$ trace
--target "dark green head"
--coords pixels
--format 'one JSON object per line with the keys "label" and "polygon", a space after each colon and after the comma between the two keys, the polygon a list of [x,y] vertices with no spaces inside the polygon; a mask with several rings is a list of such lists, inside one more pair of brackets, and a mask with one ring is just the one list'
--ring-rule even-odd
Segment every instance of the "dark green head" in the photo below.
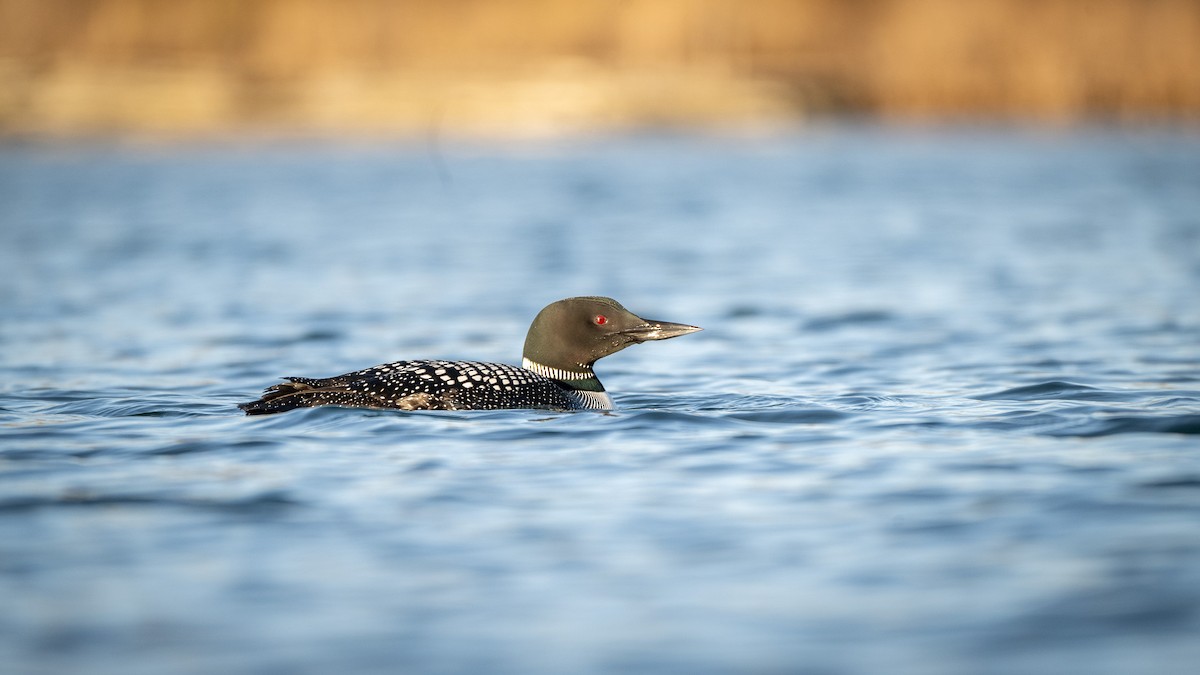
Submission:
{"label": "dark green head", "polygon": [[651,340],[661,340],[702,330],[695,326],[644,319],[628,311],[618,302],[610,298],[589,296],[564,299],[553,303],[541,310],[532,323],[525,342],[523,354],[525,358],[543,366],[574,372],[588,372],[596,360],[612,354],[633,344]]}

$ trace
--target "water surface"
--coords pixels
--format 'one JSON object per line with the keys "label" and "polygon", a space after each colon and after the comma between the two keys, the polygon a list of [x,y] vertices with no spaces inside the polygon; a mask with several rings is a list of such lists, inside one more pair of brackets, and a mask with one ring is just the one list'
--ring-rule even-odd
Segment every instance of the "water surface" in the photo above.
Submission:
{"label": "water surface", "polygon": [[[512,143],[226,143],[213,146],[11,145],[0,147],[0,474],[0,657],[17,673],[406,672],[455,673],[1188,673],[1200,659],[1200,137],[1163,131],[910,130],[847,128],[761,138],[633,137]],[[704,326],[706,332],[622,351],[597,367],[619,409],[611,414],[522,411],[415,413],[321,409],[246,419],[234,407],[283,375],[327,376],[399,358],[443,357],[518,362],[526,325],[546,302],[576,294],[611,294],[642,315]]]}

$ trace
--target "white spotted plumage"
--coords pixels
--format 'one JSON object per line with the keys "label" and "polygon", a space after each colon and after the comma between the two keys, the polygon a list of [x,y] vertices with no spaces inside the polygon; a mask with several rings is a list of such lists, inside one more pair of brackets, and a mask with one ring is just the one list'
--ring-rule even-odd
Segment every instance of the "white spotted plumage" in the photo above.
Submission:
{"label": "white spotted plumage", "polygon": [[393,362],[325,379],[293,377],[287,378],[288,382],[268,389],[268,394],[279,394],[263,401],[264,412],[319,405],[338,405],[369,408],[446,410],[527,408],[565,410],[576,409],[611,409],[611,401],[604,392],[585,392],[602,396],[583,396],[531,370],[500,363],[430,360]]}

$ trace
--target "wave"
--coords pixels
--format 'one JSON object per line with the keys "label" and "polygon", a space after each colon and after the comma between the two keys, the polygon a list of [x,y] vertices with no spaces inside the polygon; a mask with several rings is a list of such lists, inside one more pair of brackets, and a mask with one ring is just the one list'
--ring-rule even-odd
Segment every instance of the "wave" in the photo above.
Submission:
{"label": "wave", "polygon": [[45,508],[72,507],[146,506],[150,507],[171,506],[223,511],[254,512],[254,513],[299,505],[300,501],[281,491],[269,491],[256,494],[224,498],[206,497],[170,496],[130,493],[91,493],[66,491],[55,495],[35,495],[8,497],[0,500],[0,512],[21,512]]}
{"label": "wave", "polygon": [[1184,414],[1170,416],[1136,415],[1117,416],[1091,420],[1084,425],[1062,430],[1047,431],[1047,435],[1058,436],[1093,437],[1137,433],[1200,435],[1200,414]]}
{"label": "wave", "polygon": [[976,400],[1007,400],[1030,401],[1053,399],[1062,400],[1118,400],[1123,397],[1117,393],[1081,384],[1064,381],[1048,381],[1045,382],[1006,389],[973,397]]}

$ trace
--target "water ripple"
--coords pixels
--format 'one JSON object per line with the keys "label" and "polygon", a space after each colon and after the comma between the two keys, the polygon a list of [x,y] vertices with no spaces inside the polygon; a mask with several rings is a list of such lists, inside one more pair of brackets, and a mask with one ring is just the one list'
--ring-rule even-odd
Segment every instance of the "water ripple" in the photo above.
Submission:
{"label": "water ripple", "polygon": [[1124,396],[1120,393],[1101,390],[1097,388],[1085,385],[1061,381],[1049,381],[1030,385],[1021,386],[978,396],[978,400],[1007,400],[1032,401],[1056,399],[1061,400],[1123,400]]}
{"label": "water ripple", "polygon": [[1048,432],[1053,435],[1088,437],[1105,436],[1119,434],[1144,433],[1192,435],[1200,434],[1200,413],[1170,416],[1156,415],[1115,416],[1099,418],[1078,426],[1064,430]]}
{"label": "water ripple", "polygon": [[44,495],[0,498],[0,512],[18,512],[57,507],[84,508],[122,506],[135,506],[153,509],[160,507],[179,507],[227,512],[236,512],[250,515],[296,505],[297,501],[284,492],[266,492],[258,494],[224,498],[212,497],[193,497],[128,493],[95,494],[83,491],[69,491],[59,495]]}

